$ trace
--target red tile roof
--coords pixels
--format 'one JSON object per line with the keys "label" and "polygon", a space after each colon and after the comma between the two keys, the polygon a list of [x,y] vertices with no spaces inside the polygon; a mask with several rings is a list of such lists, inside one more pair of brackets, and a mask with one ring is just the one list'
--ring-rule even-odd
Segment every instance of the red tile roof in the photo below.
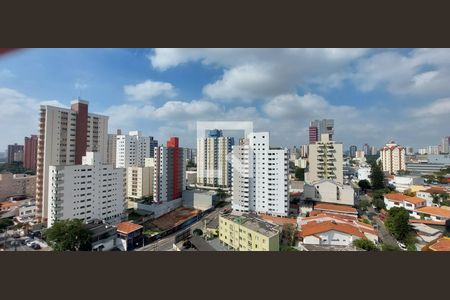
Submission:
{"label": "red tile roof", "polygon": [[450,210],[438,207],[434,207],[426,206],[427,207],[423,207],[416,209],[417,212],[422,213],[448,218],[450,218]]}
{"label": "red tile roof", "polygon": [[273,223],[281,225],[286,224],[291,224],[295,225],[297,224],[297,220],[295,218],[283,217],[278,217],[265,214],[260,214],[260,217],[264,220],[268,221],[272,221]]}
{"label": "red tile roof", "polygon": [[445,225],[445,221],[441,221],[425,220],[418,220],[410,219],[409,222],[412,223],[419,223],[433,225]]}
{"label": "red tile roof", "polygon": [[121,222],[123,223],[119,223],[116,227],[117,227],[117,231],[123,233],[127,234],[143,228],[143,226],[134,223],[128,222]]}
{"label": "red tile roof", "polygon": [[300,233],[299,232],[300,236],[304,237],[333,230],[345,233],[356,236],[362,238],[366,238],[362,231],[358,230],[356,226],[350,224],[340,223],[333,221],[326,221],[324,222],[313,222],[302,225]]}
{"label": "red tile roof", "polygon": [[429,249],[433,251],[450,251],[450,238],[448,237],[440,237],[436,242],[429,246]]}
{"label": "red tile roof", "polygon": [[309,215],[310,217],[322,215],[326,215],[335,217],[339,217],[344,218],[350,220],[357,220],[357,216],[353,215],[338,213],[325,212],[321,211],[316,211],[314,210],[309,213]]}
{"label": "red tile roof", "polygon": [[354,208],[350,206],[334,204],[324,203],[319,203],[314,205],[314,209],[317,210],[323,210],[341,212],[348,213],[352,213],[357,214],[357,210]]}
{"label": "red tile roof", "polygon": [[417,205],[417,204],[421,204],[426,202],[426,200],[418,197],[413,197],[409,196],[399,193],[390,193],[383,195],[389,200],[395,202],[404,202],[404,201]]}

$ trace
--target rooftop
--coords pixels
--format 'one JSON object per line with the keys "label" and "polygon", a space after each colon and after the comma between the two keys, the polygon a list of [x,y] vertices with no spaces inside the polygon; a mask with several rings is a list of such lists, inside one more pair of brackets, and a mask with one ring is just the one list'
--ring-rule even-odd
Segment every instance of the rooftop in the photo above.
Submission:
{"label": "rooftop", "polygon": [[419,204],[423,203],[427,200],[417,197],[413,197],[409,196],[399,193],[389,193],[384,195],[386,199],[396,202],[403,202],[405,201],[416,205]]}
{"label": "rooftop", "polygon": [[339,212],[346,213],[357,214],[357,210],[354,208],[350,206],[334,204],[324,203],[318,203],[314,205],[314,210],[323,210]]}
{"label": "rooftop", "polygon": [[138,230],[144,227],[142,226],[134,223],[128,222],[121,222],[123,223],[119,223],[116,227],[118,232],[127,234]]}
{"label": "rooftop", "polygon": [[423,207],[416,209],[417,212],[422,213],[438,216],[448,218],[450,218],[450,209],[446,209],[441,207],[435,207],[425,206],[427,207]]}
{"label": "rooftop", "polygon": [[259,215],[263,220],[268,221],[279,225],[290,224],[297,225],[297,221],[296,218],[282,217],[278,217],[265,214],[261,214]]}
{"label": "rooftop", "polygon": [[441,237],[434,243],[429,246],[429,249],[433,251],[450,251],[450,238],[448,237]]}
{"label": "rooftop", "polygon": [[280,229],[279,225],[273,224],[258,218],[255,215],[247,214],[238,215],[234,214],[230,214],[228,215],[221,215],[221,217],[245,227],[249,229],[257,232],[265,236],[271,237],[280,233]]}
{"label": "rooftop", "polygon": [[304,237],[330,231],[337,231],[349,234],[361,238],[365,238],[364,233],[355,226],[351,224],[342,223],[334,221],[325,221],[323,222],[312,222],[302,225],[301,230],[298,234],[302,237]]}

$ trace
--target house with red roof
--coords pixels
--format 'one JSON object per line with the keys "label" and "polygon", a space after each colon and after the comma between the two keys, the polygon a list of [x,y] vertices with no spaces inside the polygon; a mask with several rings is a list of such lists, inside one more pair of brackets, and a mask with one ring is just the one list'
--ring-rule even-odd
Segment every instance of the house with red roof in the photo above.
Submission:
{"label": "house with red roof", "polygon": [[426,206],[426,200],[418,197],[413,197],[409,196],[399,193],[388,193],[384,195],[384,202],[386,206],[387,209],[391,209],[393,207],[402,207],[409,211],[411,215],[412,212],[418,208],[420,208]]}
{"label": "house with red roof", "polygon": [[142,247],[144,244],[143,226],[127,221],[128,222],[123,222],[116,225],[117,229],[117,237],[116,244],[119,249],[123,251],[130,251],[136,249],[134,248]]}

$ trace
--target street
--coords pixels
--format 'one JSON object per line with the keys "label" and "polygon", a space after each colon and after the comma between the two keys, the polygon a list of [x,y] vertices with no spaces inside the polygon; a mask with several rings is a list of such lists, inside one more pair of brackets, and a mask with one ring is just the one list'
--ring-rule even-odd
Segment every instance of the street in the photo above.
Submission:
{"label": "street", "polygon": [[378,226],[379,237],[384,244],[393,246],[397,246],[397,241],[389,232],[385,226],[383,221],[379,219],[379,218],[375,210],[372,206],[369,206],[367,210],[370,219],[374,220]]}

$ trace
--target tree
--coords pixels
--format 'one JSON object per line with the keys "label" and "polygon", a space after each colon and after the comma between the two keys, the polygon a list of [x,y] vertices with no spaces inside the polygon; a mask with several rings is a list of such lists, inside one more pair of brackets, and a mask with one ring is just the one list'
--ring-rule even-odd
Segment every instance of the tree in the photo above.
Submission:
{"label": "tree", "polygon": [[405,208],[401,207],[392,207],[389,211],[384,223],[385,223],[386,227],[391,233],[395,238],[401,241],[404,241],[410,231],[409,223],[409,212]]}
{"label": "tree", "polygon": [[7,218],[3,219],[0,219],[0,229],[5,229],[10,226],[14,225],[14,223],[11,219]]}
{"label": "tree", "polygon": [[287,223],[283,225],[282,230],[282,238],[287,246],[293,246],[295,242],[295,228],[293,224],[292,224]]}
{"label": "tree", "polygon": [[366,199],[363,199],[361,200],[359,205],[360,209],[365,210],[370,206],[370,201]]}
{"label": "tree", "polygon": [[297,167],[295,170],[295,176],[298,180],[303,181],[304,181],[305,177],[305,170],[306,169]]}
{"label": "tree", "polygon": [[218,190],[217,188],[216,195],[218,196],[220,200],[224,200],[222,199],[226,198],[227,194],[225,191],[220,188]]}
{"label": "tree", "polygon": [[51,245],[55,251],[83,251],[90,250],[90,233],[85,227],[81,220],[77,219],[72,219],[70,220],[59,220],[54,223],[53,226],[47,229],[45,234],[47,240]]}
{"label": "tree", "polygon": [[432,202],[435,204],[439,204],[439,198],[440,200],[439,194],[435,193],[432,193],[431,195],[433,199]]}
{"label": "tree", "polygon": [[397,246],[396,245],[382,244],[381,247],[382,251],[400,251],[400,248]]}
{"label": "tree", "polygon": [[204,235],[203,234],[203,231],[200,229],[198,228],[194,230],[193,233],[194,234],[200,236]]}
{"label": "tree", "polygon": [[358,248],[368,251],[377,251],[379,250],[377,246],[371,241],[367,239],[358,239],[354,241],[353,240],[353,245]]}
{"label": "tree", "polygon": [[363,192],[364,192],[369,189],[371,188],[370,182],[368,180],[364,179],[358,182],[358,186],[360,187]]}
{"label": "tree", "polygon": [[383,199],[378,198],[374,198],[372,202],[372,203],[375,207],[375,208],[379,210],[387,208],[386,207]]}
{"label": "tree", "polygon": [[381,166],[381,163],[373,163],[371,166],[371,175],[369,176],[371,180],[373,190],[374,189],[380,189],[384,188],[384,173]]}
{"label": "tree", "polygon": [[449,198],[449,194],[444,192],[441,192],[439,195],[442,201],[447,201]]}

